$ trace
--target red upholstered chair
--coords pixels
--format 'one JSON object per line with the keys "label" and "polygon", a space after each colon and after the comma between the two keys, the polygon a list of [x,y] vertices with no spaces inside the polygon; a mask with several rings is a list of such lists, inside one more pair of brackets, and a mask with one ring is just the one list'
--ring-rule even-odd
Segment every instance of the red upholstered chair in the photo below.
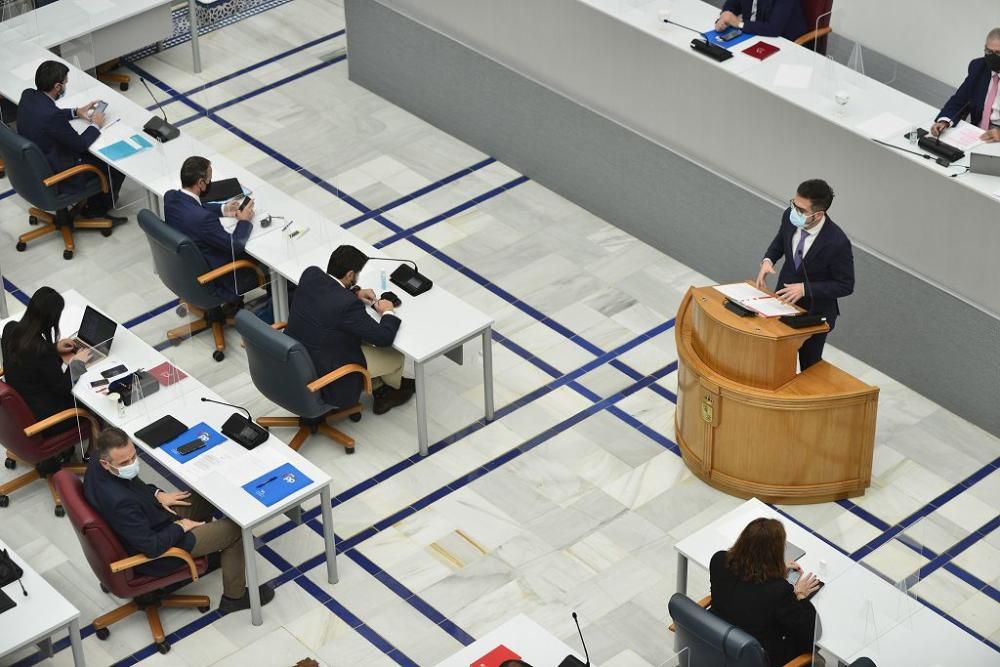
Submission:
{"label": "red upholstered chair", "polygon": [[[827,51],[827,35],[833,30],[830,26],[830,13],[832,9],[833,0],[802,0],[802,8],[808,32],[795,40],[796,44],[812,47],[815,42],[815,51],[825,55]],[[819,26],[816,25],[819,20]]]}
{"label": "red upholstered chair", "polygon": [[159,607],[197,607],[202,613],[210,609],[210,599],[206,596],[180,595],[165,595],[160,592],[168,586],[196,580],[207,571],[208,558],[194,558],[185,550],[175,547],[169,549],[158,558],[172,557],[180,559],[176,570],[166,576],[149,576],[136,573],[132,568],[154,560],[142,555],[130,556],[105,520],[87,503],[81,480],[66,471],[60,471],[53,476],[55,483],[88,562],[104,589],[118,597],[132,601],[94,620],[93,624],[97,638],[104,640],[110,635],[109,626],[141,610],[145,611],[152,635],[160,653],[167,653],[170,649],[159,616]]}
{"label": "red upholstered chair", "polygon": [[[23,398],[9,385],[0,380],[0,441],[6,448],[5,466],[9,469],[15,469],[19,461],[33,466],[73,448],[84,438],[93,443],[97,436],[97,420],[89,413],[76,407],[64,410],[41,421],[37,420]],[[38,471],[34,469],[0,486],[0,507],[7,507],[10,501],[8,494],[42,477]],[[54,425],[79,418],[79,428],[72,428],[62,433],[50,436],[39,435],[42,431]],[[55,506],[55,516],[63,516],[64,510],[50,476],[47,481]],[[63,468],[81,476],[86,468],[82,465],[68,465]]]}

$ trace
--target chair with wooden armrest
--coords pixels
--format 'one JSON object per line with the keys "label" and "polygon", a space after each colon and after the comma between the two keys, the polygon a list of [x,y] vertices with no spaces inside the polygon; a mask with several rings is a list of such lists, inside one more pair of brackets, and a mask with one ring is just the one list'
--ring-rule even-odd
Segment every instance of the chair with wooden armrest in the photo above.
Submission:
{"label": "chair with wooden armrest", "polygon": [[114,83],[118,84],[120,90],[124,92],[128,90],[131,79],[129,75],[115,72],[114,70],[120,67],[122,64],[120,59],[115,59],[97,66],[96,71],[96,75],[97,79],[105,83]]}
{"label": "chair with wooden armrest", "polygon": [[[701,667],[768,667],[772,664],[761,644],[750,634],[707,611],[711,603],[711,596],[707,596],[697,602],[680,593],[675,593],[670,599],[668,605],[669,614],[674,622],[669,629],[676,633],[675,651],[688,650],[689,664]],[[786,663],[783,667],[807,667],[812,664],[812,653],[800,655]]]}
{"label": "chair with wooden armrest", "polygon": [[[207,596],[193,595],[164,595],[163,589],[196,580],[208,570],[208,557],[195,558],[183,549],[172,547],[156,558],[150,558],[144,555],[129,555],[108,524],[87,501],[81,481],[63,470],[54,476],[56,486],[63,498],[69,518],[89,564],[105,592],[131,601],[93,620],[96,637],[102,640],[107,639],[110,634],[109,626],[141,610],[145,612],[152,635],[160,653],[167,653],[170,649],[159,615],[159,608],[194,607],[203,612],[209,611],[211,603]],[[165,565],[166,574],[146,574],[136,570],[138,566],[168,558],[177,559],[174,568]]]}
{"label": "chair with wooden armrest", "polygon": [[812,47],[818,53],[825,55],[827,51],[828,34],[832,32],[830,22],[833,0],[802,0],[801,4],[804,18],[809,31],[795,40],[795,44]]}
{"label": "chair with wooden armrest", "polygon": [[225,341],[224,326],[233,322],[222,310],[228,299],[225,294],[213,288],[212,282],[221,278],[232,276],[239,270],[250,270],[255,272],[258,286],[265,285],[265,275],[258,265],[249,260],[240,259],[212,269],[196,244],[185,235],[168,225],[153,212],[145,209],[138,213],[138,224],[145,233],[159,278],[182,302],[177,311],[178,316],[185,316],[188,310],[192,311],[199,319],[167,332],[167,339],[177,345],[184,339],[211,326],[214,335],[215,351],[212,357],[217,361],[224,359]]}
{"label": "chair with wooden armrest", "polygon": [[[97,421],[90,413],[78,408],[67,409],[39,421],[19,393],[5,382],[0,381],[0,440],[6,448],[5,468],[14,470],[19,462],[31,465],[33,469],[0,486],[0,507],[7,507],[11,501],[8,495],[38,479],[46,478],[54,504],[54,514],[60,517],[64,515],[64,507],[50,475],[37,466],[73,449],[85,439],[91,443],[95,442],[98,430]],[[53,434],[43,434],[45,430],[56,425],[76,421],[78,426]],[[84,474],[85,464],[63,465],[65,470],[78,475]]]}
{"label": "chair with wooden armrest", "polygon": [[[79,164],[54,174],[46,158],[37,145],[0,123],[0,155],[13,189],[32,206],[29,210],[29,224],[41,224],[40,228],[18,236],[17,251],[25,251],[28,242],[57,231],[61,232],[64,243],[63,259],[72,259],[75,250],[74,229],[100,229],[104,237],[112,235],[112,221],[108,218],[80,218],[79,214],[85,201],[92,195],[109,192],[108,176],[98,167],[88,164]],[[65,183],[73,178],[72,188],[66,191],[58,186]]]}
{"label": "chair with wooden armrest", "polygon": [[262,417],[256,420],[263,427],[297,427],[298,431],[289,444],[296,451],[310,434],[319,432],[342,445],[348,454],[354,453],[355,440],[327,423],[348,418],[355,422],[361,419],[362,406],[359,401],[350,406],[334,406],[325,402],[319,390],[337,380],[354,373],[361,374],[364,392],[372,394],[371,378],[366,368],[357,364],[348,364],[319,377],[308,351],[302,344],[283,333],[284,323],[269,325],[251,313],[243,311],[236,314],[235,322],[237,330],[243,338],[253,383],[265,397],[292,413],[295,417]]}

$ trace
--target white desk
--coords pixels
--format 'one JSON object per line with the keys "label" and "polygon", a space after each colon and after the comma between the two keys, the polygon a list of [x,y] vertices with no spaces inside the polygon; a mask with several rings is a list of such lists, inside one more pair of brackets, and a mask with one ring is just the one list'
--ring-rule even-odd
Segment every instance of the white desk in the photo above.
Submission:
{"label": "white desk", "polygon": [[74,665],[81,667],[85,665],[79,626],[79,611],[71,604],[25,561],[0,540],[0,549],[7,549],[10,556],[23,570],[22,584],[28,595],[24,596],[20,586],[15,582],[3,587],[3,591],[16,602],[17,606],[0,614],[0,657],[6,656],[33,643],[39,643],[42,650],[47,656],[52,656],[51,636],[66,629],[70,639]]}
{"label": "white desk", "polygon": [[[161,449],[152,449],[136,438],[135,445],[241,527],[246,565],[246,577],[251,600],[251,616],[254,626],[262,623],[253,537],[253,528],[280,514],[294,511],[304,502],[319,495],[327,561],[328,582],[338,582],[331,503],[330,476],[272,435],[265,443],[249,452],[230,440],[181,465]],[[225,400],[190,376],[121,410],[91,388],[90,382],[101,377],[100,372],[122,363],[131,370],[152,368],[168,359],[127,329],[119,325],[108,358],[92,365],[76,384],[73,391],[77,400],[108,423],[123,429],[131,436],[139,429],[169,413],[190,427],[202,421],[218,431],[234,409],[200,401],[202,397],[217,400]],[[285,463],[290,463],[312,480],[311,484],[269,507],[262,504],[241,488],[243,484]],[[67,304],[59,328],[68,335],[77,330],[85,305],[92,305],[73,289],[62,294]]]}
{"label": "white desk", "polygon": [[438,664],[437,667],[468,667],[476,660],[502,644],[519,655],[522,660],[539,667],[558,665],[568,654],[583,658],[579,654],[553,636],[532,620],[523,614],[519,614]]}
{"label": "white desk", "polygon": [[868,655],[881,667],[911,667],[915,665],[996,665],[1000,657],[993,650],[892,585],[760,501],[752,499],[674,545],[678,555],[677,591],[686,594],[688,561],[693,561],[707,570],[713,553],[731,547],[746,524],[759,516],[782,520],[789,541],[806,551],[799,561],[805,571],[815,572],[827,585],[812,599],[823,627],[819,645],[845,661]]}

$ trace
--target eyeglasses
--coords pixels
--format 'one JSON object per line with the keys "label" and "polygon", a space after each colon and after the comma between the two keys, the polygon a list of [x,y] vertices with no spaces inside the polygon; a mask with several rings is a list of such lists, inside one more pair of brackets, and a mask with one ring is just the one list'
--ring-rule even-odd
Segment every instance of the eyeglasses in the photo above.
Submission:
{"label": "eyeglasses", "polygon": [[1000,56],[1000,50],[992,50],[988,48],[984,48],[984,55],[986,56],[993,55]]}
{"label": "eyeglasses", "polygon": [[789,202],[790,207],[800,214],[804,216],[808,216],[813,215],[813,213],[796,205],[794,199],[790,199]]}

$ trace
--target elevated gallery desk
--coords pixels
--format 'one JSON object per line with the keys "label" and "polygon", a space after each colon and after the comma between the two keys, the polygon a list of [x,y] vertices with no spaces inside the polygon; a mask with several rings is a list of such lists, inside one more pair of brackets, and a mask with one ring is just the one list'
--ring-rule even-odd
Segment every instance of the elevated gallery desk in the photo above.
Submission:
{"label": "elevated gallery desk", "polygon": [[827,331],[827,324],[795,330],[772,318],[738,316],[723,307],[724,296],[711,287],[691,287],[683,299],[676,318],[675,333],[679,360],[678,399],[675,421],[677,442],[688,468],[707,483],[732,495],[783,503],[811,503],[862,495],[870,483],[879,388],[866,384],[823,360],[797,375],[796,362],[798,349],[810,335]]}

